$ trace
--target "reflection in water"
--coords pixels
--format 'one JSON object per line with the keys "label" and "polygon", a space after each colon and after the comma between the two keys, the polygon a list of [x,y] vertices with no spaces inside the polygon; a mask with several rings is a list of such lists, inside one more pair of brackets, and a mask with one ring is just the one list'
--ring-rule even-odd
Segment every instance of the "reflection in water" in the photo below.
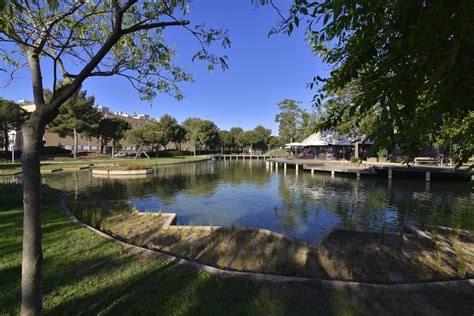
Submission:
{"label": "reflection in water", "polygon": [[405,223],[414,221],[421,224],[433,224],[474,229],[474,195],[469,183],[451,182],[433,182],[427,187],[424,181],[400,179],[387,180],[383,178],[364,176],[357,180],[355,176],[340,176],[332,177],[328,174],[312,174],[304,171],[266,169],[263,161],[219,161],[183,165],[158,167],[155,173],[142,179],[115,179],[93,178],[90,171],[50,174],[44,176],[44,182],[56,188],[66,191],[70,199],[78,204],[129,203],[138,209],[178,213],[179,224],[191,223],[204,225],[241,226],[262,227],[287,234],[303,240],[316,240],[328,228],[340,225],[350,228],[360,227],[375,229],[385,226],[395,231]]}

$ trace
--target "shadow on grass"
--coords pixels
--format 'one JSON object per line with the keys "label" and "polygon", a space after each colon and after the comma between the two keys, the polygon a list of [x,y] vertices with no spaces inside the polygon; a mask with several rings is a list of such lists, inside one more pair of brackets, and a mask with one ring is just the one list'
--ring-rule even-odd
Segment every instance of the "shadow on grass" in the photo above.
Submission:
{"label": "shadow on grass", "polygon": [[[449,288],[415,293],[408,291],[375,290],[369,287],[340,287],[324,285],[318,282],[298,283],[271,283],[219,277],[187,267],[165,262],[161,260],[127,253],[121,247],[69,222],[58,207],[55,198],[49,195],[43,213],[44,233],[44,306],[46,314],[74,315],[79,314],[105,314],[216,315],[226,314],[235,315],[305,315],[376,314],[472,314],[474,297],[472,287]],[[18,314],[20,301],[21,225],[14,229],[10,226],[7,233],[0,229],[0,245],[8,244],[8,247],[17,247],[16,254],[0,252],[0,314]],[[17,209],[14,216],[8,215],[8,221],[21,222],[22,211]],[[5,217],[0,216],[0,228],[6,224]]]}

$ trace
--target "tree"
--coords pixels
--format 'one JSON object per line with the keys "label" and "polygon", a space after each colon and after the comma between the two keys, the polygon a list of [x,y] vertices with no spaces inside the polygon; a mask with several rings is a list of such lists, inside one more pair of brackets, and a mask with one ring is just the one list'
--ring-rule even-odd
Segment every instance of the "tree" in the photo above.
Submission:
{"label": "tree", "polygon": [[230,132],[225,130],[221,130],[220,132],[219,130],[219,139],[221,147],[221,153],[223,153],[227,150],[231,148],[234,144],[233,138],[231,133]]}
{"label": "tree", "polygon": [[150,139],[152,139],[151,133],[153,133],[149,127],[144,126],[142,127],[135,127],[130,129],[125,132],[125,137],[127,141],[135,146],[136,150],[135,159],[137,159],[142,152],[146,155],[149,160],[150,158],[146,152],[142,149],[151,145]]}
{"label": "tree", "polygon": [[271,129],[268,129],[260,125],[259,125],[252,131],[255,135],[256,141],[253,145],[254,149],[255,147],[262,150],[266,150],[268,147],[268,143],[270,139],[271,135]]}
{"label": "tree", "polygon": [[289,99],[286,99],[276,105],[279,107],[280,113],[275,116],[275,122],[279,123],[279,135],[287,142],[292,142],[296,139],[301,121],[301,110],[299,106],[301,102]]}
{"label": "tree", "polygon": [[250,152],[253,152],[254,149],[264,150],[268,148],[268,144],[271,136],[271,129],[268,129],[260,125],[259,125],[252,130],[248,131],[243,131],[239,128],[235,129],[234,132],[238,131],[235,141],[233,141],[238,147],[242,149],[246,149]]}
{"label": "tree", "polygon": [[[431,142],[438,146],[446,148],[450,159],[457,157],[462,161],[468,160],[472,155],[470,148],[474,148],[474,111],[471,111],[468,117],[460,119],[445,119],[440,131],[431,135]],[[471,170],[474,165],[470,165]]]}
{"label": "tree", "polygon": [[18,130],[20,127],[22,122],[26,117],[26,113],[19,105],[12,101],[0,98],[0,138],[1,136],[5,154],[8,150],[9,141],[8,132],[11,130]]}
{"label": "tree", "polygon": [[318,123],[320,118],[318,114],[315,111],[309,112],[305,110],[302,110],[301,115],[301,122],[297,137],[298,141],[302,141],[303,140],[312,134],[316,132]]}
{"label": "tree", "polygon": [[[340,136],[353,138],[355,142],[355,157],[359,157],[359,143],[369,138],[371,139],[376,137],[377,130],[376,125],[378,114],[381,111],[376,107],[375,107],[360,115],[350,113],[350,108],[354,98],[358,95],[359,92],[357,83],[353,82],[342,89],[339,89],[327,96],[327,100],[322,106],[324,112],[321,116],[319,121],[317,127],[322,130],[326,129],[325,124],[334,117],[338,117],[338,121],[331,125],[333,130],[337,131]],[[385,144],[386,148],[391,148],[396,144],[389,144],[387,141]]]}
{"label": "tree", "polygon": [[285,143],[283,139],[279,136],[271,136],[268,143],[268,147],[271,149],[280,148],[285,145]]}
{"label": "tree", "polygon": [[168,130],[165,126],[159,122],[154,122],[145,126],[144,127],[144,134],[146,142],[150,145],[152,153],[153,151],[156,157],[156,147],[158,144],[158,150],[161,145],[165,148],[169,142],[171,136],[166,134]]}
{"label": "tree", "polygon": [[182,124],[182,125],[186,131],[186,139],[192,144],[194,156],[196,156],[197,149],[200,149],[203,145],[210,146],[218,137],[218,129],[216,125],[212,121],[199,119],[200,118],[187,118]]}
{"label": "tree", "polygon": [[251,130],[249,131],[245,131],[239,134],[238,133],[237,140],[236,139],[237,144],[240,148],[245,149],[251,152],[253,151],[254,147],[261,143],[262,139],[260,134],[256,131],[255,130]]}
{"label": "tree", "polygon": [[[445,1],[417,1],[371,2],[338,0],[320,2],[303,0],[295,2],[289,13],[270,33],[283,32],[291,34],[295,26],[306,20],[308,41],[313,52],[332,68],[329,79],[316,76],[310,87],[318,85],[319,89],[315,97],[316,105],[320,106],[327,95],[343,88],[354,81],[359,81],[360,94],[355,97],[347,110],[352,115],[362,116],[374,109],[380,110],[376,123],[375,144],[380,147],[396,143],[407,153],[414,154],[428,140],[428,135],[440,133],[445,121],[461,121],[471,115],[473,108],[474,85],[472,80],[474,73],[474,62],[473,58],[474,44],[472,37],[474,33],[474,7],[471,0]],[[467,160],[474,149],[468,142],[456,144],[465,153],[457,157],[458,165]],[[336,114],[328,119],[324,127],[330,129],[337,125],[342,118]],[[464,139],[452,134],[453,141]],[[262,0],[258,3],[269,3],[269,0]]]}
{"label": "tree", "polygon": [[166,146],[171,142],[176,142],[176,140],[180,138],[179,132],[180,134],[179,125],[175,118],[167,114],[166,114],[162,116],[158,122],[158,126],[157,127],[161,132],[163,135],[162,140],[160,143],[164,148],[166,151]]}
{"label": "tree", "polygon": [[215,123],[209,120],[204,120],[201,122],[201,126],[199,136],[200,141],[201,145],[205,145],[208,149],[216,144],[218,140],[219,134],[219,129],[215,124]]}
{"label": "tree", "polygon": [[183,126],[182,126],[178,124],[173,140],[174,144],[175,142],[176,149],[181,150],[181,146],[182,144],[185,140],[186,135],[186,131]]}
{"label": "tree", "polygon": [[87,92],[77,90],[59,109],[59,115],[48,126],[48,130],[51,132],[58,133],[60,137],[72,136],[74,141],[73,152],[73,158],[76,160],[78,143],[78,134],[86,132],[91,133],[97,126],[101,115],[94,107],[95,98],[92,96],[87,97]]}
{"label": "tree", "polygon": [[186,140],[190,142],[192,147],[193,147],[193,153],[195,157],[198,146],[200,146],[200,139],[199,135],[200,131],[201,119],[195,118],[187,118],[182,124],[183,127],[186,131]]}
{"label": "tree", "polygon": [[116,143],[125,137],[126,131],[130,129],[131,125],[127,122],[121,119],[117,118],[105,118],[100,120],[98,126],[97,133],[100,138],[101,142],[101,152],[105,154],[104,149],[111,140],[112,142],[112,149],[111,156],[113,160],[115,156]]}
{"label": "tree", "polygon": [[[22,314],[42,314],[41,273],[42,265],[40,199],[40,151],[46,126],[53,121],[58,114],[60,106],[77,92],[87,78],[116,75],[126,78],[144,99],[151,99],[158,93],[167,93],[179,99],[183,97],[176,83],[192,80],[192,76],[173,64],[174,50],[166,44],[163,29],[171,27],[179,27],[196,38],[201,46],[193,58],[208,61],[210,70],[216,65],[227,68],[226,57],[214,55],[208,51],[209,46],[221,39],[224,47],[231,45],[225,31],[217,29],[206,29],[204,25],[189,27],[190,22],[185,19],[189,9],[188,0],[166,1],[111,0],[107,1],[63,1],[55,0],[41,1],[37,0],[29,1],[12,0],[0,2],[0,52],[3,70],[16,70],[26,64],[30,70],[32,90],[36,108],[22,124],[23,146],[22,156],[24,205],[22,274]],[[52,100],[45,101],[42,68],[51,65],[52,78]],[[63,82],[59,87],[58,80]]]}
{"label": "tree", "polygon": [[238,146],[237,139],[239,135],[239,134],[243,133],[243,129],[239,127],[234,127],[229,130],[231,131],[229,131],[232,136],[232,139],[233,145],[232,145],[234,150],[239,149],[239,150],[242,148],[237,148]]}

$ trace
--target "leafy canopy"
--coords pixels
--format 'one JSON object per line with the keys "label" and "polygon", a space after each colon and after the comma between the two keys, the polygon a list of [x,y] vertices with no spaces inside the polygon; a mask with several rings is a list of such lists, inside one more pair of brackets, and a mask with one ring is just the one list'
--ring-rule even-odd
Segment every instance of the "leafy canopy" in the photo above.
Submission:
{"label": "leafy canopy", "polygon": [[52,123],[48,127],[49,131],[57,133],[62,137],[71,136],[74,132],[79,133],[85,133],[90,135],[98,126],[101,115],[94,107],[95,98],[92,96],[87,96],[87,91],[78,91],[62,105],[59,110],[59,114]]}
{"label": "leafy canopy", "polygon": [[105,118],[100,120],[98,127],[98,136],[103,138],[105,145],[111,140],[119,141],[125,137],[125,132],[131,129],[131,125],[127,122],[121,119],[117,118]]}
{"label": "leafy canopy", "polygon": [[279,108],[280,112],[275,116],[275,122],[279,123],[279,135],[287,142],[293,142],[296,138],[298,134],[298,127],[301,122],[301,115],[302,111],[300,107],[301,103],[302,102],[289,99],[286,99],[281,102],[277,104]]}
{"label": "leafy canopy", "polygon": [[192,145],[195,149],[200,147],[204,145],[211,145],[215,143],[218,139],[219,133],[219,129],[212,121],[199,119],[200,118],[187,118],[182,124],[186,132],[186,138]]}
{"label": "leafy canopy", "polygon": [[8,149],[8,132],[11,130],[18,130],[20,127],[22,122],[26,118],[27,114],[19,105],[12,101],[0,98],[0,143],[2,147],[6,150]]}
{"label": "leafy canopy", "polygon": [[[357,84],[353,83],[328,95],[323,105],[324,110],[316,124],[316,129],[325,129],[325,127],[330,121],[336,117],[339,119],[335,122],[332,122],[331,127],[342,137],[349,137],[355,140],[363,141],[368,138],[372,139],[377,137],[377,121],[380,110],[376,107],[373,108],[362,114],[350,114],[349,109],[353,101],[352,100],[360,93]],[[390,148],[395,144],[385,144]]]}
{"label": "leafy canopy", "polygon": [[168,114],[164,114],[159,120],[156,124],[157,131],[158,129],[162,135],[161,142],[157,142],[166,148],[167,144],[171,142],[179,142],[182,138],[182,132],[181,128],[175,118]]}
{"label": "leafy canopy", "polygon": [[[218,40],[224,48],[231,46],[226,30],[208,28],[202,24],[191,25],[186,18],[189,13],[191,1],[183,0],[149,1],[125,0],[96,1],[50,0],[46,1],[34,0],[30,1],[14,0],[1,2],[0,29],[0,57],[3,62],[2,70],[12,70],[13,73],[23,66],[28,65],[32,72],[32,81],[38,117],[47,121],[54,119],[60,105],[68,99],[82,84],[86,78],[100,76],[120,76],[128,80],[143,99],[151,99],[158,93],[167,93],[180,100],[183,96],[177,85],[180,82],[192,80],[192,76],[173,62],[176,52],[166,41],[164,29],[168,27],[179,27],[196,39],[197,51],[193,59],[208,61],[209,70],[218,65],[224,69],[228,68],[227,57],[212,54],[208,49]],[[41,67],[51,65],[54,78],[52,87],[53,95],[47,105],[44,99],[41,72]],[[38,63],[41,59],[49,60],[50,63]],[[58,87],[59,80],[65,83]]]}
{"label": "leafy canopy", "polygon": [[219,139],[221,146],[223,146],[225,148],[231,148],[234,144],[234,140],[230,131],[225,130],[221,130],[220,132],[219,130]]}
{"label": "leafy canopy", "polygon": [[[472,115],[474,88],[474,7],[471,0],[414,1],[367,1],[353,0],[317,1],[299,0],[294,2],[287,17],[281,15],[282,19],[270,33],[284,32],[290,34],[305,21],[307,40],[313,52],[332,68],[329,78],[315,77],[310,87],[319,87],[314,99],[316,106],[321,106],[327,96],[357,81],[360,93],[354,96],[344,111],[333,112],[322,127],[327,129],[334,128],[343,119],[343,115],[356,116],[372,115],[374,108],[379,112],[375,124],[377,131],[374,139],[377,145],[398,144],[408,153],[415,153],[433,135],[440,134],[446,121],[461,121]],[[470,142],[462,143],[463,136],[452,134],[452,140],[457,142],[459,161],[465,160],[474,150]],[[258,4],[269,4],[270,0],[259,0]],[[470,137],[474,137],[472,125]]]}

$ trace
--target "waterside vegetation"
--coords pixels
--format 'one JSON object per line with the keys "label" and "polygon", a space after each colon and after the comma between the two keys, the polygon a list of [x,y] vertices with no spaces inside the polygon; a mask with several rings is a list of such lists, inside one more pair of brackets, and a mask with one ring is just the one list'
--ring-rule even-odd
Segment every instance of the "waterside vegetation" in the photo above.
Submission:
{"label": "waterside vegetation", "polygon": [[117,205],[84,208],[73,206],[74,211],[81,220],[108,234],[130,243],[225,269],[318,278],[375,283],[407,283],[469,278],[474,276],[474,241],[469,231],[436,227],[420,229],[415,233],[409,231],[393,232],[364,232],[347,229],[335,229],[320,243],[305,243],[286,236],[261,229],[191,225],[187,226],[167,225],[171,215],[151,212],[139,213],[124,204],[116,211]]}

